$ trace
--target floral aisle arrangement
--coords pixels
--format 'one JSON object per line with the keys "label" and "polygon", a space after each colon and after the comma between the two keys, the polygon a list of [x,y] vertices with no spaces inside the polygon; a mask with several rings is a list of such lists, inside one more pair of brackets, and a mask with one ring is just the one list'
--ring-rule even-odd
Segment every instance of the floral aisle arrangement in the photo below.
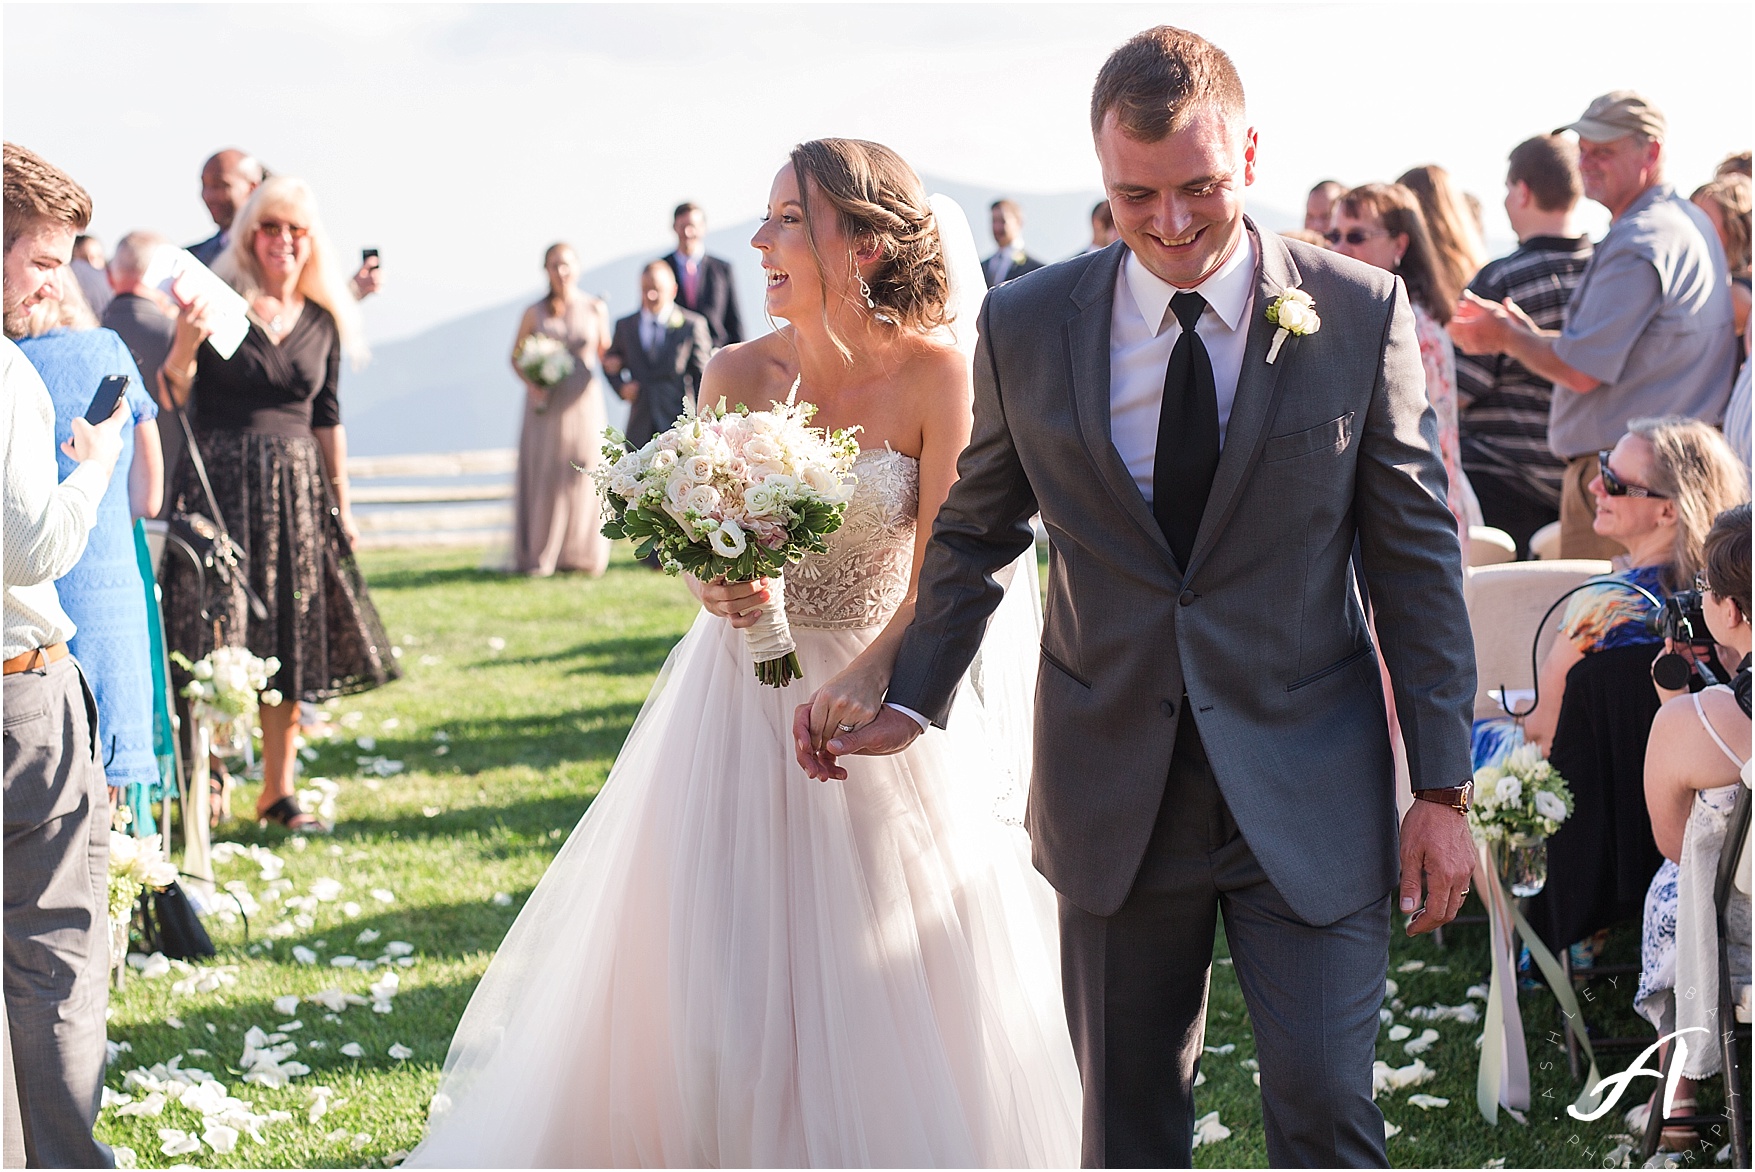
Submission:
{"label": "floral aisle arrangement", "polygon": [[[575,371],[576,360],[562,340],[538,333],[525,336],[518,346],[514,357],[515,365],[522,375],[540,387],[549,390],[561,384]],[[546,402],[537,408],[539,413],[546,408]]]}
{"label": "floral aisle arrangement", "polygon": [[1511,949],[1514,932],[1521,937],[1567,1015],[1565,1021],[1591,1064],[1578,1105],[1588,1109],[1599,1081],[1593,1049],[1581,1025],[1582,1020],[1570,980],[1526,920],[1516,900],[1540,893],[1547,878],[1546,841],[1571,815],[1575,803],[1568,784],[1534,744],[1523,743],[1499,759],[1476,770],[1468,819],[1477,849],[1478,893],[1489,916],[1491,937],[1491,976],[1477,1087],[1477,1105],[1484,1118],[1495,1124],[1500,1106],[1522,1121],[1530,1105],[1530,1077]]}
{"label": "floral aisle arrangement", "polygon": [[198,661],[191,662],[186,656],[173,651],[170,658],[193,677],[180,693],[192,701],[195,720],[208,723],[216,732],[226,730],[225,743],[235,748],[242,746],[250,735],[259,702],[273,706],[282,703],[282,694],[268,686],[269,679],[281,669],[277,657],[258,658],[242,647],[218,647]]}
{"label": "floral aisle arrangement", "polygon": [[687,415],[636,451],[626,451],[622,435],[610,431],[596,477],[606,510],[605,535],[634,541],[638,557],[655,554],[669,573],[689,572],[701,580],[751,581],[767,577],[772,598],[759,621],[744,630],[759,680],[771,686],[786,687],[801,671],[785,616],[782,570],[809,554],[826,550],[825,538],[840,528],[856,482],[850,470],[859,452],[853,429],[830,432],[808,426],[815,407],[796,401],[797,381],[785,402],[765,411],[724,405]]}
{"label": "floral aisle arrangement", "polygon": [[129,925],[133,908],[143,890],[161,891],[177,881],[179,868],[166,857],[157,834],[137,838],[113,828],[110,833],[107,897],[112,963],[119,966],[127,954]]}

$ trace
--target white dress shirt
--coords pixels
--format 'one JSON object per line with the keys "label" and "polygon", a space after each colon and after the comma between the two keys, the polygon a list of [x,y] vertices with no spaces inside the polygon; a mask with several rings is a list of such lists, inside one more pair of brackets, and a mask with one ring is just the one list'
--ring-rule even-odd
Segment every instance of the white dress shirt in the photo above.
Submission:
{"label": "white dress shirt", "polygon": [[667,327],[659,317],[643,307],[640,311],[640,329],[642,346],[649,357],[654,356],[665,335]]}
{"label": "white dress shirt", "polygon": [[69,571],[82,556],[109,479],[100,465],[86,460],[58,484],[54,406],[40,375],[11,340],[0,339],[0,418],[4,463],[4,523],[0,543],[3,548],[4,622],[2,659],[71,639],[76,629],[59,602],[55,580]]}
{"label": "white dress shirt", "polygon": [[1152,274],[1129,251],[1118,270],[1112,308],[1110,351],[1110,390],[1112,439],[1146,501],[1150,501],[1165,377],[1171,353],[1183,330],[1169,304],[1173,295],[1184,291],[1198,292],[1208,303],[1196,327],[1213,367],[1222,448],[1241,370],[1255,290],[1258,255],[1254,239],[1246,232],[1242,241],[1218,270],[1191,290],[1181,290]]}

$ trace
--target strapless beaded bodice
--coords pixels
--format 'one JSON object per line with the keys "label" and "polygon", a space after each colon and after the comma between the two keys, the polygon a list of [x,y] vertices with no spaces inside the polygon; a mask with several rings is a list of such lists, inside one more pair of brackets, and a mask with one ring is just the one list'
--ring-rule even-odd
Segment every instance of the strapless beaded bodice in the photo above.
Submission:
{"label": "strapless beaded bodice", "polygon": [[863,450],[852,467],[858,481],[841,528],[827,538],[827,551],[809,556],[785,571],[785,604],[790,626],[815,629],[860,629],[884,625],[905,598],[911,571],[918,509],[919,469],[916,459],[886,448]]}

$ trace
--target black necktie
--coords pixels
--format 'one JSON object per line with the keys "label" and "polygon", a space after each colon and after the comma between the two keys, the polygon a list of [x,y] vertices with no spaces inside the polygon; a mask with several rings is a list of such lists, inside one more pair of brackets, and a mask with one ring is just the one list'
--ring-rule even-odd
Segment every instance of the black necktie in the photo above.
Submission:
{"label": "black necktie", "polygon": [[1173,295],[1170,305],[1183,330],[1173,348],[1166,372],[1153,473],[1153,512],[1180,566],[1186,570],[1221,453],[1215,375],[1205,346],[1195,329],[1207,303],[1199,293],[1186,292]]}

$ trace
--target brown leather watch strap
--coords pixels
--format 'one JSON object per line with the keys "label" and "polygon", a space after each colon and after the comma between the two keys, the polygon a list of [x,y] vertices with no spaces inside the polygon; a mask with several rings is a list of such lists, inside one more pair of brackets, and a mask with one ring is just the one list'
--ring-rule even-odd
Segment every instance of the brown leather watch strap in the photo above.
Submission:
{"label": "brown leather watch strap", "polygon": [[1473,789],[1472,780],[1459,787],[1423,789],[1413,791],[1413,797],[1418,800],[1434,802],[1448,806],[1464,814],[1468,812]]}

